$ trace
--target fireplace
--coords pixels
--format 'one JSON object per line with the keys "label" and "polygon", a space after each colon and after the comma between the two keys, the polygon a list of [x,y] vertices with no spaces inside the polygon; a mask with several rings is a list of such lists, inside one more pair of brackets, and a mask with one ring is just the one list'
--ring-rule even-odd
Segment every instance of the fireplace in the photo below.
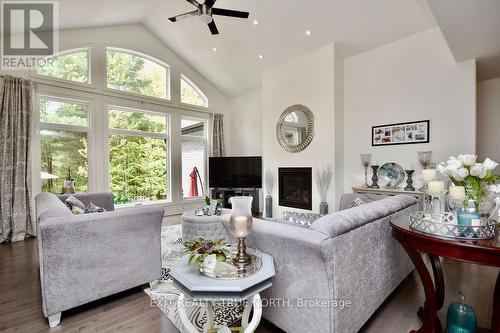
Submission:
{"label": "fireplace", "polygon": [[279,168],[279,205],[282,206],[308,210],[312,210],[312,168]]}

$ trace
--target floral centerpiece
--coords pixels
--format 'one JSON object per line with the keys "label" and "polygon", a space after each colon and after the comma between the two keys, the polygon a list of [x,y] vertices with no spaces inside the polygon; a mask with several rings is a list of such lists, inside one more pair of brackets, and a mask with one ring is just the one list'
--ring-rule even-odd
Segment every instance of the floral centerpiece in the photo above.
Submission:
{"label": "floral centerpiece", "polygon": [[197,267],[201,267],[207,258],[214,258],[218,261],[225,262],[230,255],[227,245],[224,243],[223,239],[215,240],[211,240],[205,239],[201,237],[197,237],[197,238],[187,241],[184,244],[186,253],[190,254],[188,261],[189,264],[193,264]]}
{"label": "floral centerpiece", "polygon": [[473,200],[477,212],[480,212],[480,208],[481,203],[488,195],[488,186],[496,183],[500,178],[500,176],[494,175],[493,171],[499,164],[491,159],[487,158],[481,163],[476,162],[477,158],[475,155],[465,154],[457,157],[450,157],[447,162],[444,162],[438,165],[437,169],[442,173],[448,177],[455,186],[464,186],[467,198],[465,200]]}

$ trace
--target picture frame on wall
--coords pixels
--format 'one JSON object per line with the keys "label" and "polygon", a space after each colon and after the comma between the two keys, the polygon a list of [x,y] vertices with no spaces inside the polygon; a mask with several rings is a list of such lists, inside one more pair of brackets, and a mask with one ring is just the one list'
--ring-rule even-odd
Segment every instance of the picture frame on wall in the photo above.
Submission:
{"label": "picture frame on wall", "polygon": [[395,145],[408,144],[429,143],[430,133],[430,120],[425,120],[421,121],[398,123],[375,126],[372,127],[372,146],[378,146]]}

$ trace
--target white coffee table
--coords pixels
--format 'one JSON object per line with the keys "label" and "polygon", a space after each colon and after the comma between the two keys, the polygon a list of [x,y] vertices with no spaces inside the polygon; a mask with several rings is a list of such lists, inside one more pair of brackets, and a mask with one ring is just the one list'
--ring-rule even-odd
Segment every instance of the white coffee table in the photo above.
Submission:
{"label": "white coffee table", "polygon": [[[183,257],[170,273],[174,283],[182,293],[178,300],[178,311],[180,319],[188,333],[198,333],[196,327],[192,324],[187,315],[185,305],[187,299],[197,302],[206,302],[207,320],[205,327],[205,331],[213,327],[213,315],[212,302],[236,301],[246,301],[242,317],[242,326],[245,333],[253,333],[259,324],[261,319],[262,311],[260,292],[272,286],[272,279],[275,274],[273,258],[266,254],[262,254],[262,267],[260,271],[251,276],[245,278],[233,280],[211,278],[201,274],[194,266],[188,265],[187,260],[188,256]],[[253,307],[253,315],[250,321],[250,314]]]}

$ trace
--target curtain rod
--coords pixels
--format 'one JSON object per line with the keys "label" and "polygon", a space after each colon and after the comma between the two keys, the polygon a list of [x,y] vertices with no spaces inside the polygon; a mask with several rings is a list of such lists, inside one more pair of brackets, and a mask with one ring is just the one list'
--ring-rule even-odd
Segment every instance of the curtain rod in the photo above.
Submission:
{"label": "curtain rod", "polygon": [[[145,101],[135,98],[131,96],[116,96],[116,95],[99,92],[90,91],[78,89],[73,87],[61,86],[54,83],[48,82],[43,80],[39,80],[35,78],[31,78],[29,79],[35,83],[53,87],[65,89],[92,94],[95,94],[100,96],[107,97],[120,98],[135,102],[138,102],[142,104],[146,103],[164,107],[177,108],[184,110],[198,113],[215,115],[216,113],[210,110],[205,111],[187,107],[177,104],[168,105],[170,104],[165,104],[155,101]],[[6,75],[0,74],[2,78]]]}

